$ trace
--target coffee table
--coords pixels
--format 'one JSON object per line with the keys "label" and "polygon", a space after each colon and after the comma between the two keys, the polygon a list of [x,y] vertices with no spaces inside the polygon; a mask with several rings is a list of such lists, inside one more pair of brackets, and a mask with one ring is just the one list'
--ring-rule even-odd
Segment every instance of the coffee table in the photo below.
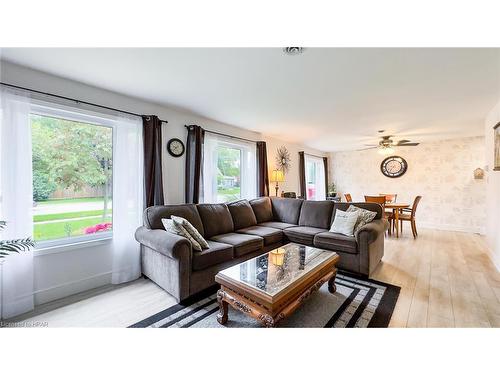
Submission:
{"label": "coffee table", "polygon": [[316,291],[327,281],[330,293],[335,293],[336,289],[334,281],[337,273],[336,265],[340,256],[334,252],[294,243],[290,243],[281,247],[221,271],[216,275],[215,280],[221,287],[217,294],[219,309],[217,319],[220,324],[224,325],[228,319],[228,305],[256,319],[268,327],[274,327],[278,322],[292,314],[312,293]]}

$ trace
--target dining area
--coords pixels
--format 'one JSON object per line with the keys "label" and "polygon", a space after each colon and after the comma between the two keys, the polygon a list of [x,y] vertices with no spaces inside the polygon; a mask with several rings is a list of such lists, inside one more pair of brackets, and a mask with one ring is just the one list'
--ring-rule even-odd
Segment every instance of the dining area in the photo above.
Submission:
{"label": "dining area", "polygon": [[[414,240],[418,237],[416,218],[416,214],[418,206],[423,196],[418,195],[411,202],[407,201],[398,201],[398,195],[393,193],[378,193],[380,194],[364,195],[364,202],[377,203],[382,206],[385,217],[389,221],[388,235],[392,235],[399,238],[403,231],[403,223],[409,223]],[[353,202],[351,194],[345,192],[344,197],[346,202]]]}

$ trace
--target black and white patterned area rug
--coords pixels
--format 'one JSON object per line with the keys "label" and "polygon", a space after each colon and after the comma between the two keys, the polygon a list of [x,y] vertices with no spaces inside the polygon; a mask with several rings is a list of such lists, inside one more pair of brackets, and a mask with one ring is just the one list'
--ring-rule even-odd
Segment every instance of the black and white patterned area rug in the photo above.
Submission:
{"label": "black and white patterned area rug", "polygon": [[[337,288],[335,295],[328,292],[327,282],[316,292],[311,295],[291,316],[281,321],[278,327],[316,328],[387,327],[395,307],[400,290],[399,287],[339,271],[335,281]],[[218,306],[215,287],[203,293],[151,316],[131,326],[133,328],[199,328],[246,327],[250,328],[263,327],[258,321],[236,310],[229,306],[229,318],[227,323],[223,326],[218,323],[216,319]]]}

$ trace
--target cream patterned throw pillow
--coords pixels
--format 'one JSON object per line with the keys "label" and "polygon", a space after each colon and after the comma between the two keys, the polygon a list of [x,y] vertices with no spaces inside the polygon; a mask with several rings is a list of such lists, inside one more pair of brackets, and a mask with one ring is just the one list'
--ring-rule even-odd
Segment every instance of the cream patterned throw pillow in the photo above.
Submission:
{"label": "cream patterned throw pillow", "polygon": [[181,217],[176,216],[172,215],[171,217],[174,222],[179,225],[182,225],[187,231],[200,245],[202,249],[208,249],[209,247],[208,243],[193,225],[187,220]]}
{"label": "cream patterned throw pillow", "polygon": [[337,209],[336,212],[334,221],[330,229],[330,232],[342,234],[348,236],[353,236],[353,231],[358,218],[358,212],[348,212]]}
{"label": "cream patterned throw pillow", "polygon": [[176,223],[171,219],[162,219],[162,222],[167,232],[181,236],[186,238],[191,242],[192,246],[193,249],[197,251],[202,251],[202,247],[201,246],[189,233],[183,226]]}
{"label": "cream patterned throw pillow", "polygon": [[357,207],[358,206],[350,205],[346,212],[358,212],[359,215],[354,229],[354,236],[357,236],[358,233],[363,226],[370,222],[375,218],[376,214],[376,212],[371,211]]}

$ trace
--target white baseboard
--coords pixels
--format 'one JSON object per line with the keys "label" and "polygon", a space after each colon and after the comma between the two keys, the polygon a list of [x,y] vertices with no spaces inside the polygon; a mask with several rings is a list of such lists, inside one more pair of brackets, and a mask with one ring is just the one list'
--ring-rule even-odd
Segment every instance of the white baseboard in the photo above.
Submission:
{"label": "white baseboard", "polygon": [[111,284],[111,271],[99,274],[86,278],[77,280],[62,284],[49,288],[35,291],[35,305],[37,305],[49,302],[75,294],[106,285]]}

